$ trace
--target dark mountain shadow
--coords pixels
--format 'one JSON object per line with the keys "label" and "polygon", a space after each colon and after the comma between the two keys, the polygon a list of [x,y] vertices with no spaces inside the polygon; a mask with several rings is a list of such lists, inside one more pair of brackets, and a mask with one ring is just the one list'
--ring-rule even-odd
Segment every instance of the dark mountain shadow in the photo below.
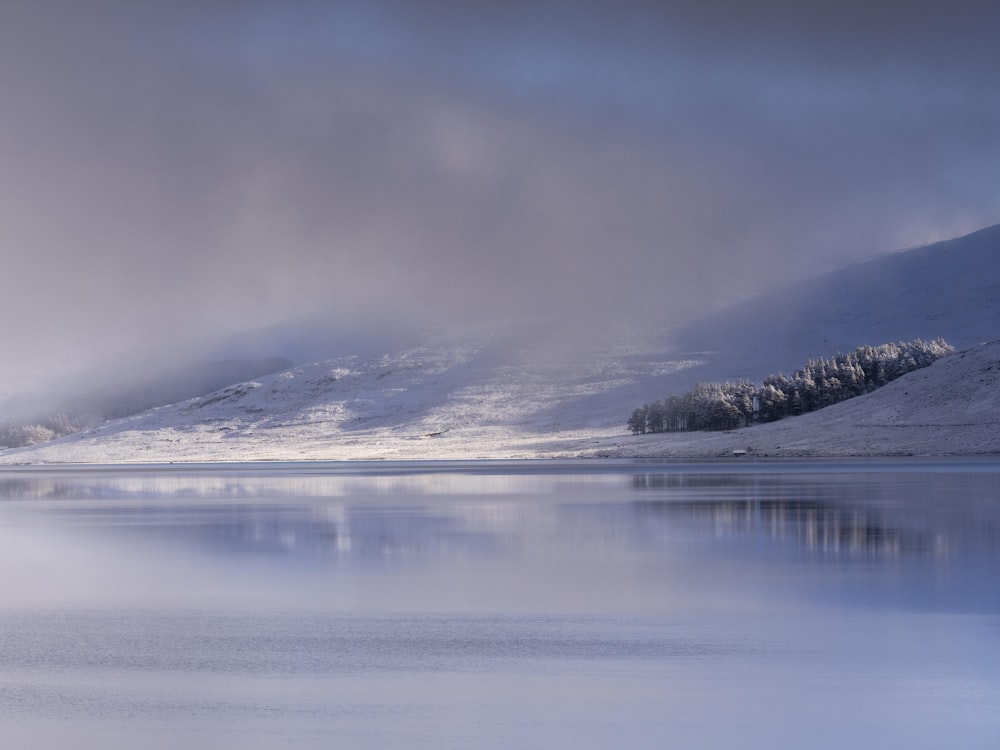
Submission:
{"label": "dark mountain shadow", "polygon": [[960,350],[1000,336],[1000,224],[966,236],[880,257],[773,291],[680,328],[674,338],[677,348],[714,351],[723,377],[747,377],[758,381],[769,373],[801,367],[806,359],[850,351],[858,346],[921,338],[926,340],[941,337]]}
{"label": "dark mountain shadow", "polygon": [[866,344],[874,345],[903,340],[942,338],[960,350],[1000,337],[1000,224],[966,236],[892,254],[868,262],[856,264],[754,297],[737,305],[678,327],[670,335],[669,351],[662,354],[661,359],[701,359],[701,364],[663,375],[650,377],[596,394],[565,400],[541,410],[533,416],[539,423],[557,425],[567,412],[593,414],[595,423],[612,418],[611,410],[619,410],[623,427],[632,407],[688,391],[698,382],[746,379],[759,384],[768,374],[798,370],[809,358],[830,357]]}

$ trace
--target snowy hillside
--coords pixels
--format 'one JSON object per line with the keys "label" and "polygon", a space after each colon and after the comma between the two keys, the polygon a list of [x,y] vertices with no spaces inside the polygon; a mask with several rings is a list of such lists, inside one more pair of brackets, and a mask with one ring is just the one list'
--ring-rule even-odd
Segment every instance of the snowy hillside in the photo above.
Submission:
{"label": "snowy hillside", "polygon": [[447,355],[428,351],[412,351],[398,357],[358,362],[342,360],[312,365],[230,387],[201,398],[158,409],[35,448],[10,451],[0,455],[2,462],[97,462],[398,459],[599,456],[727,456],[740,449],[758,456],[915,455],[1000,453],[1000,341],[945,358],[874,392],[819,411],[774,423],[721,433],[680,433],[638,436],[626,435],[622,424],[608,424],[574,408],[575,400],[593,390],[612,392],[616,383],[628,381],[625,373],[615,371],[557,386],[540,371],[526,379],[512,379],[504,368],[481,367],[476,361],[479,351],[457,351]]}
{"label": "snowy hillside", "polygon": [[893,455],[1000,455],[1000,341],[994,341],[950,356],[908,374],[871,393],[814,412],[748,428],[718,433],[680,433],[636,436],[635,443],[623,442],[599,453],[608,456],[729,456],[735,451],[746,451],[751,456],[870,456]]}
{"label": "snowy hillside", "polygon": [[[512,351],[505,342],[489,337],[436,337],[429,346],[376,357],[344,357],[294,368],[120,420],[48,444],[4,452],[0,461],[244,460],[314,458],[415,458],[454,452],[487,456],[502,453],[514,442],[568,430],[619,433],[622,415],[646,388],[649,379],[693,363],[669,362],[634,356],[623,348],[551,358],[526,350]],[[534,455],[529,449],[520,449],[517,455]]]}
{"label": "snowy hillside", "polygon": [[[735,310],[669,333],[662,327],[569,345],[557,335],[478,329],[436,331],[415,345],[376,355],[365,353],[306,364],[123,419],[48,444],[0,452],[0,462],[68,462],[525,457],[573,455],[723,455],[745,448],[762,455],[923,454],[1000,452],[1000,405],[997,401],[1000,343],[1000,226],[962,238],[896,254],[838,271],[744,304]],[[961,349],[983,340],[995,342],[949,358],[868,395],[812,414],[730,433],[630,436],[624,424],[635,406],[687,390],[699,379],[752,378],[800,366],[810,357],[827,356],[859,346],[917,337],[941,336]]]}

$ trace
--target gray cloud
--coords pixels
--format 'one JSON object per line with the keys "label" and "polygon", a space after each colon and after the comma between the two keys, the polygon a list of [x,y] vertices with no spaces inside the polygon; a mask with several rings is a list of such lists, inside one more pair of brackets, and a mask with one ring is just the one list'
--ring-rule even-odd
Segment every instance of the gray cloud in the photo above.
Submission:
{"label": "gray cloud", "polygon": [[5,333],[0,372],[24,372],[43,367],[69,373],[101,358],[147,346],[158,348],[267,323],[321,307],[337,324],[361,330],[375,318],[399,324],[541,312],[563,314],[565,320],[691,311],[854,258],[967,231],[1000,220],[1000,99],[994,91],[1000,57],[990,36],[1000,20],[995,4],[736,2],[703,3],[142,3],[6,3],[0,14],[0,83],[6,99],[0,129],[0,236],[6,289],[0,304]]}

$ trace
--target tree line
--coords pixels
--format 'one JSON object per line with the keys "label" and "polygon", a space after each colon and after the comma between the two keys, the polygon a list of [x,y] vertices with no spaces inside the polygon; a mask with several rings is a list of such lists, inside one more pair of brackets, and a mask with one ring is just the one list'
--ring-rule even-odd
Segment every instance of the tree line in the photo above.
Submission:
{"label": "tree line", "polygon": [[702,430],[726,430],[775,420],[816,410],[871,391],[909,372],[924,367],[955,350],[940,337],[927,343],[918,338],[914,341],[862,346],[847,354],[838,354],[830,359],[810,359],[804,367],[790,375],[769,375],[759,386],[744,380],[720,383],[697,383],[693,390],[681,396],[671,395],[666,401],[660,400],[635,408],[626,425],[633,434]]}
{"label": "tree line", "polygon": [[37,423],[8,423],[6,427],[0,428],[0,449],[7,448],[24,447],[48,441],[80,430],[81,425],[64,414],[59,414]]}

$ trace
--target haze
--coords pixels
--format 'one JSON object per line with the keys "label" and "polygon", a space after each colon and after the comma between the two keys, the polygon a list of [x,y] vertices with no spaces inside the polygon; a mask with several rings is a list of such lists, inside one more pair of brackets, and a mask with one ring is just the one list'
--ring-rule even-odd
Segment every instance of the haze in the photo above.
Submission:
{"label": "haze", "polygon": [[174,351],[195,342],[321,310],[344,333],[537,313],[571,323],[680,316],[851,260],[955,235],[1000,221],[1000,101],[996,83],[1000,5],[990,2],[624,2],[461,3],[457,2],[9,2],[0,6],[0,244],[4,273],[0,370],[7,391],[138,351]]}

